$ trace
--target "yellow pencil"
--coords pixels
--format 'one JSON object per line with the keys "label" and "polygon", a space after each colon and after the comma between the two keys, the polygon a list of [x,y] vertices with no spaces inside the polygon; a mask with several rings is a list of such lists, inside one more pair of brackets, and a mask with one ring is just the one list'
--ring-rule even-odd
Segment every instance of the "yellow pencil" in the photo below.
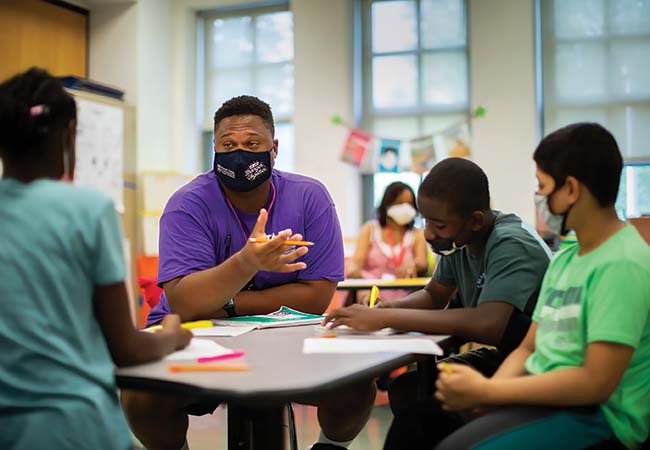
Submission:
{"label": "yellow pencil", "polygon": [[[283,245],[309,246],[311,246],[315,244],[313,242],[305,241],[291,240],[287,240],[283,242]],[[254,243],[265,243],[269,242],[269,239],[265,238],[249,238],[249,242]]]}
{"label": "yellow pencil", "polygon": [[443,370],[446,374],[451,374],[453,373],[453,369],[452,368],[448,363],[443,361],[441,364],[440,364]]}
{"label": "yellow pencil", "polygon": [[374,308],[377,300],[379,291],[377,286],[373,285],[371,289],[371,292],[369,302],[369,306],[370,308]]}
{"label": "yellow pencil", "polygon": [[[200,320],[198,321],[186,322],[181,324],[181,327],[185,329],[207,328],[214,326],[211,320]],[[146,328],[147,331],[157,331],[162,329],[162,325],[157,325]]]}
{"label": "yellow pencil", "polygon": [[198,364],[189,364],[185,365],[179,364],[168,365],[168,370],[172,372],[202,371],[247,371],[251,368],[246,364],[234,365],[220,365]]}

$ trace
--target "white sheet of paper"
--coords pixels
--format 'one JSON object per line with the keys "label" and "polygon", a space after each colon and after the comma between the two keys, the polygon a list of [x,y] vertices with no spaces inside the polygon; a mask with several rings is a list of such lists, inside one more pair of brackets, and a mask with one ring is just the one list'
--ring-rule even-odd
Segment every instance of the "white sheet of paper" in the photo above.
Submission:
{"label": "white sheet of paper", "polygon": [[392,328],[385,328],[372,332],[362,331],[354,329],[346,325],[342,325],[335,328],[331,328],[324,326],[319,325],[315,327],[315,333],[319,335],[334,333],[338,335],[355,335],[378,336],[386,336],[396,334],[400,332]]}
{"label": "white sheet of paper", "polygon": [[194,336],[210,336],[233,337],[238,336],[254,330],[256,328],[253,326],[214,326],[216,327],[204,328],[196,328],[191,330]]}
{"label": "white sheet of paper", "polygon": [[303,349],[303,353],[307,354],[312,353],[335,353],[346,354],[367,353],[390,352],[423,354],[442,355],[442,349],[433,341],[429,339],[350,339],[335,337],[337,338],[308,338],[304,340]]}
{"label": "white sheet of paper", "polygon": [[204,339],[192,338],[190,344],[184,349],[170,354],[163,359],[168,360],[191,360],[204,357],[218,356],[234,352],[231,349],[224,347],[209,339]]}

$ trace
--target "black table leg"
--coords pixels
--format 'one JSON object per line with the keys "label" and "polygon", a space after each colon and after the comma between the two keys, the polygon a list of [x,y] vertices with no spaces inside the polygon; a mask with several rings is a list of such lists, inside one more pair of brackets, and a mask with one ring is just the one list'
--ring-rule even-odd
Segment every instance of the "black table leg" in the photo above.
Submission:
{"label": "black table leg", "polygon": [[228,405],[228,450],[285,450],[285,443],[283,421],[284,406],[261,408],[248,408]]}
{"label": "black table leg", "polygon": [[434,392],[434,388],[433,381],[435,377],[437,369],[436,364],[436,359],[433,357],[426,357],[417,361],[418,385],[418,399],[422,400],[431,397]]}
{"label": "black table leg", "polygon": [[358,289],[354,288],[347,290],[347,294],[344,300],[344,302],[343,306],[349,306],[357,302],[357,297]]}

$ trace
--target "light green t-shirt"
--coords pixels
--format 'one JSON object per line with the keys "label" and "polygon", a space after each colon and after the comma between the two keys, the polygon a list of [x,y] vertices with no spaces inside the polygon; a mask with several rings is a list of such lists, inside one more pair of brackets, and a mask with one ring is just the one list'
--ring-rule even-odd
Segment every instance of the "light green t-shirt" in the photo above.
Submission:
{"label": "light green t-shirt", "polygon": [[101,193],[50,180],[40,180],[25,184],[11,179],[2,179],[0,183],[0,349],[0,449],[78,449],[124,450],[131,447],[130,434],[117,396],[112,363],[105,340],[94,314],[93,291],[95,286],[113,284],[124,280],[125,274],[120,225],[111,201]]}
{"label": "light green t-shirt", "polygon": [[562,368],[582,366],[588,343],[602,341],[628,345],[636,349],[618,387],[602,407],[606,419],[619,440],[629,448],[637,447],[648,434],[650,418],[650,248],[632,225],[628,224],[598,248],[583,256],[578,255],[580,247],[575,245],[557,254],[548,268],[533,319],[538,324],[535,351],[527,360],[525,367],[530,374],[539,374]]}

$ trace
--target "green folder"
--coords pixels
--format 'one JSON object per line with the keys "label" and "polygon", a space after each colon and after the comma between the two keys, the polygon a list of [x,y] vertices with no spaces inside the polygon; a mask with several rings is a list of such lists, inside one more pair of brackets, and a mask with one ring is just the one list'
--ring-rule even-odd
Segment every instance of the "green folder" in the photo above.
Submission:
{"label": "green folder", "polygon": [[279,310],[273,312],[265,315],[256,315],[240,316],[213,320],[214,325],[241,326],[253,326],[259,329],[266,328],[294,326],[318,324],[322,322],[324,316],[311,314],[298,311],[283,305]]}

